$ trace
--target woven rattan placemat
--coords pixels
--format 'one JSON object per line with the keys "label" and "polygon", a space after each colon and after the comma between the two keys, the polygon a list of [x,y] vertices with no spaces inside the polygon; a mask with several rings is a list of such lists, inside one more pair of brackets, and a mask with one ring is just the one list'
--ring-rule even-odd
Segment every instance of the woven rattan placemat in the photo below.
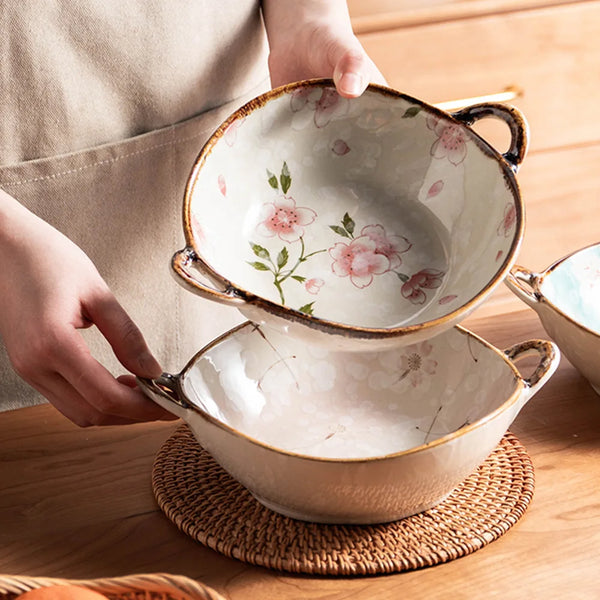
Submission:
{"label": "woven rattan placemat", "polygon": [[370,575],[399,572],[439,564],[470,554],[506,533],[524,513],[533,495],[534,475],[530,457],[514,435],[507,433],[488,459],[443,502],[428,511],[389,524],[362,526],[324,525],[299,521],[277,514],[264,507],[240,484],[227,474],[197,442],[186,425],[176,430],[163,445],[156,457],[153,472],[153,489],[160,508],[187,535],[218,552],[245,562],[288,572],[327,575]]}

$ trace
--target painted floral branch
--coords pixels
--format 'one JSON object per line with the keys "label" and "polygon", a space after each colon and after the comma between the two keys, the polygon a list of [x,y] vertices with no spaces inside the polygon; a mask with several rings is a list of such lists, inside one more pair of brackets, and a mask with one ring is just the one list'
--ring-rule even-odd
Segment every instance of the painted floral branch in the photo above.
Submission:
{"label": "painted floral branch", "polygon": [[[290,277],[300,283],[304,283],[307,278],[295,274],[298,267],[312,256],[325,251],[324,249],[305,254],[306,251],[303,237],[300,237],[301,249],[300,254],[296,262],[291,268],[284,270],[289,260],[289,253],[285,245],[277,256],[275,260],[273,260],[268,250],[258,244],[250,243],[253,253],[262,260],[249,263],[253,268],[259,271],[270,271],[273,275],[273,282],[279,294],[281,303],[285,305],[285,296],[283,291],[282,284]],[[312,314],[312,307],[314,301],[298,309],[302,312]]]}
{"label": "painted floral branch", "polygon": [[[285,305],[285,296],[283,288],[283,283],[290,278],[304,285],[308,293],[316,293],[324,282],[319,279],[309,279],[296,273],[297,269],[311,257],[325,251],[324,249],[306,253],[304,238],[304,228],[314,222],[317,215],[312,209],[304,207],[298,207],[292,197],[286,195],[291,187],[292,178],[287,164],[284,160],[279,177],[267,169],[267,180],[270,187],[283,193],[273,202],[265,203],[262,208],[261,219],[256,231],[265,237],[277,237],[287,244],[300,241],[300,253],[293,266],[289,267],[290,255],[287,246],[283,247],[274,259],[264,246],[250,241],[250,245],[255,256],[260,259],[249,263],[257,271],[269,271],[273,276],[273,283],[278,292],[281,303]],[[307,314],[313,314],[314,306],[314,301],[301,306],[298,310]]]}

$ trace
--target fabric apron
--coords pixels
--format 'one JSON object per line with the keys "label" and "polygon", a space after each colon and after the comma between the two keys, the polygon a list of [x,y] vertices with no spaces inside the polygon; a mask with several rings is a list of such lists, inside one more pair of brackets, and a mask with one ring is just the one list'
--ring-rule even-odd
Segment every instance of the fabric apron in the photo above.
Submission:
{"label": "fabric apron", "polygon": [[[166,2],[143,0],[127,2],[109,0],[80,2],[27,0],[1,5],[0,18],[15,33],[7,53],[20,56],[15,67],[3,67],[2,79],[12,85],[1,102],[22,95],[0,118],[5,136],[0,151],[0,187],[75,242],[89,256],[115,295],[141,330],[150,348],[166,371],[178,372],[201,347],[242,319],[237,311],[199,298],[177,284],[171,274],[170,258],[184,243],[181,210],[186,181],[202,145],[218,125],[241,104],[268,88],[265,41],[258,3],[247,0]],[[133,63],[123,80],[104,91],[106,98],[93,97],[94,114],[84,107],[73,116],[68,114],[79,108],[81,91],[87,86],[98,95],[100,82],[110,73],[98,73],[96,65],[89,67],[91,50],[101,57],[120,51],[119,64],[126,59]],[[0,349],[0,410],[39,403],[44,399],[14,373],[2,345]],[[116,375],[125,371],[97,329],[81,330],[94,356]],[[152,48],[156,38],[161,40],[159,74],[149,82],[143,75],[153,69],[144,58],[144,52]],[[47,81],[60,81],[58,92],[75,103],[40,101],[39,91]],[[118,43],[100,47],[103,34],[100,26],[108,23]],[[136,36],[130,37],[128,28],[143,30],[147,25],[150,31],[141,46]],[[57,46],[56,57],[46,60],[48,49]],[[67,25],[73,33],[55,41]],[[28,124],[33,119],[37,125],[37,139]],[[43,13],[58,10],[61,18]],[[84,37],[79,27],[83,24],[89,29]],[[176,62],[185,53],[183,64]]]}

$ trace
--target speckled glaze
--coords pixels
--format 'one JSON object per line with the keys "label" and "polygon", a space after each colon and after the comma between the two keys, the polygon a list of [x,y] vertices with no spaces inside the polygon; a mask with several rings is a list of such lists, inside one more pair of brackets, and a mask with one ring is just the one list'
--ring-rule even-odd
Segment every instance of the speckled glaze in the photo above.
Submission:
{"label": "speckled glaze", "polygon": [[[325,523],[374,523],[394,520],[431,508],[445,497],[491,453],[523,405],[543,386],[558,364],[558,351],[552,343],[538,340],[528,341],[502,352],[466,330],[457,326],[429,341],[381,352],[350,353],[326,350],[321,346],[301,345],[281,332],[246,322],[218,339],[197,354],[180,374],[140,381],[141,387],[152,399],[187,422],[201,445],[233,476],[269,508],[294,518]],[[513,363],[530,352],[539,355],[538,367],[529,379],[522,379]]]}
{"label": "speckled glaze", "polygon": [[520,266],[515,266],[506,279],[507,286],[522,300],[536,311],[544,328],[548,334],[558,345],[568,359],[590,383],[595,391],[600,395],[600,244],[595,244],[574,252],[558,260],[541,273],[536,273]]}
{"label": "speckled glaze", "polygon": [[[237,307],[251,321],[279,329],[300,340],[346,350],[375,350],[423,341],[449,328],[469,314],[502,280],[513,263],[523,235],[523,208],[515,174],[526,152],[528,127],[517,109],[498,104],[481,104],[451,114],[381,86],[370,86],[363,96],[352,101],[338,96],[330,80],[295,83],[272,91],[243,106],[214,133],[197,158],[186,189],[183,216],[186,245],[171,261],[179,282],[203,297]],[[512,131],[508,152],[499,154],[467,126],[487,116],[503,119]]]}

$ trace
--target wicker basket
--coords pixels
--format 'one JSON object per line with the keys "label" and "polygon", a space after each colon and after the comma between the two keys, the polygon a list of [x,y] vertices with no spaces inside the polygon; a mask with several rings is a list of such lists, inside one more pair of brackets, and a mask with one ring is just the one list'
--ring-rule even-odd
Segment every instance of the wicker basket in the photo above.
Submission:
{"label": "wicker basket", "polygon": [[32,589],[46,587],[53,585],[76,585],[96,591],[106,596],[111,600],[224,600],[223,596],[206,586],[186,577],[163,574],[143,574],[113,578],[92,579],[82,580],[4,575],[0,574],[0,600],[13,600],[23,593]]}

